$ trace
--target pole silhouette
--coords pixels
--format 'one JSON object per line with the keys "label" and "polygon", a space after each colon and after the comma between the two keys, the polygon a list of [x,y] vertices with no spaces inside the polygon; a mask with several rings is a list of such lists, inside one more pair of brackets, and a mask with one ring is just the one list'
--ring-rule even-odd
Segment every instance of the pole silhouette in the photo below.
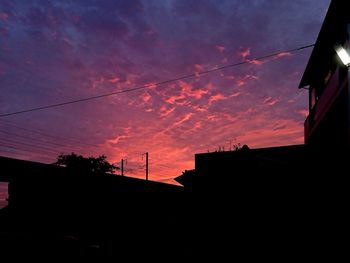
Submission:
{"label": "pole silhouette", "polygon": [[148,181],[148,172],[149,168],[148,159],[148,152],[146,152],[146,181]]}
{"label": "pole silhouette", "polygon": [[124,176],[124,159],[121,159],[121,176]]}

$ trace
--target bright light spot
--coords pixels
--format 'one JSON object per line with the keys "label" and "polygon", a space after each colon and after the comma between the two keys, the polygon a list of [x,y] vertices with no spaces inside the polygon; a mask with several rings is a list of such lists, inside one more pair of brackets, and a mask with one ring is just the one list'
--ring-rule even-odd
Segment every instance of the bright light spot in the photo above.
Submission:
{"label": "bright light spot", "polygon": [[350,66],[350,57],[348,53],[343,47],[339,46],[335,48],[336,51],[343,64],[347,66]]}

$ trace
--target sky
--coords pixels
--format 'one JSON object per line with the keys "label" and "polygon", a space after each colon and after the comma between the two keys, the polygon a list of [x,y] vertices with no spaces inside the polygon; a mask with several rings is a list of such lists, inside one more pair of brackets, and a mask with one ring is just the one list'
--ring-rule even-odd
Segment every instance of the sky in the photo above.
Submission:
{"label": "sky", "polygon": [[[176,0],[130,0],[126,1],[106,0],[57,1],[51,0],[0,0],[0,114],[8,113],[138,87],[149,83],[149,88],[76,104],[4,117],[0,117],[0,155],[48,163],[54,162],[59,154],[74,152],[87,156],[97,156],[104,154],[110,162],[119,165],[121,158],[126,159],[126,175],[144,178],[144,153],[149,152],[149,180],[169,182],[185,170],[194,169],[194,154],[222,149],[229,150],[232,145],[246,144],[251,148],[268,147],[303,143],[303,124],[307,113],[308,92],[297,88],[312,49],[307,49],[293,53],[284,53],[279,56],[263,61],[253,60],[257,57],[314,43],[329,5],[330,0]],[[197,73],[204,70],[248,60],[247,64],[203,75]],[[151,84],[193,73],[195,77],[159,86]]]}

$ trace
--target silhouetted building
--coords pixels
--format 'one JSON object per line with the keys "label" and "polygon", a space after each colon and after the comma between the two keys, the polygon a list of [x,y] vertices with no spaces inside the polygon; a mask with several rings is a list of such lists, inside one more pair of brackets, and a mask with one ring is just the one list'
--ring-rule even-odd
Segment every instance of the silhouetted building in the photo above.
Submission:
{"label": "silhouetted building", "polygon": [[343,64],[336,53],[336,48],[340,46],[349,50],[350,16],[349,1],[333,0],[331,4],[323,24],[305,71],[300,83],[299,88],[307,88],[309,91],[309,115],[305,122],[305,143],[325,147],[331,145],[337,148],[350,145],[350,99],[348,67]]}
{"label": "silhouetted building", "polygon": [[350,84],[349,79],[350,75],[348,65],[343,64],[336,51],[339,46],[350,51],[350,1],[332,0],[314,48],[298,88],[309,88],[309,115],[305,122],[305,145],[297,145],[256,149],[244,149],[237,151],[232,151],[195,154],[195,171],[181,175],[176,180],[191,189],[207,189],[211,186],[230,188],[235,182],[247,180],[248,176],[267,175],[276,179],[278,175],[287,179],[288,175],[305,173],[304,179],[310,179],[312,173],[327,171],[333,173],[342,169],[346,162],[346,154],[341,153],[345,150],[348,151],[350,144]]}
{"label": "silhouetted building", "polygon": [[292,171],[299,173],[298,169],[302,166],[306,166],[312,155],[309,148],[305,145],[294,145],[290,146],[275,147],[255,149],[242,149],[235,151],[218,152],[208,153],[201,153],[195,154],[195,170],[186,172],[174,179],[185,187],[196,189],[203,187],[217,187],[220,189],[233,187],[231,186],[240,181],[249,180],[249,176],[266,175],[273,177],[278,174],[282,177],[288,173],[292,173]]}

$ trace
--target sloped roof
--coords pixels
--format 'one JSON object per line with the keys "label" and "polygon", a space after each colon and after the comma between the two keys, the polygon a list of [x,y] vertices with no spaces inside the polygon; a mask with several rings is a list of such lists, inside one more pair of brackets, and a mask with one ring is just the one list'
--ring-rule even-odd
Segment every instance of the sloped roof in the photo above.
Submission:
{"label": "sloped roof", "polygon": [[317,39],[316,43],[309,60],[298,88],[302,88],[310,85],[321,77],[326,73],[329,68],[330,58],[335,54],[334,47],[337,44],[343,44],[346,39],[347,25],[350,21],[350,2],[346,0],[332,0],[326,16]]}

